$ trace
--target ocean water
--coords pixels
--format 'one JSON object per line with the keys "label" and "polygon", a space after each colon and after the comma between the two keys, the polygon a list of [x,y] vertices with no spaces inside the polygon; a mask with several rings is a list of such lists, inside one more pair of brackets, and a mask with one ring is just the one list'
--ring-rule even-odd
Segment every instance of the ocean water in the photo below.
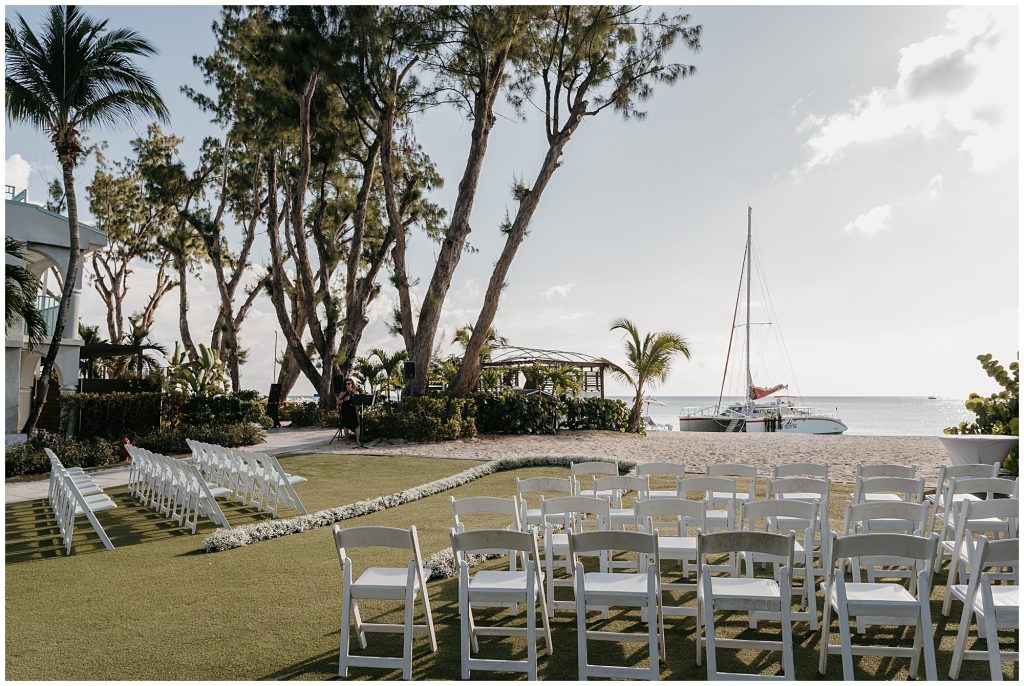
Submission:
{"label": "ocean water", "polygon": [[[922,397],[804,397],[800,404],[814,408],[825,413],[836,413],[848,426],[847,435],[903,436],[942,435],[944,428],[957,425],[961,422],[973,420],[974,415],[965,409],[963,398],[938,398],[934,400]],[[658,396],[653,397],[664,405],[651,404],[649,414],[656,423],[672,425],[673,430],[678,430],[678,417],[682,407],[704,407],[717,404],[718,398],[706,396]],[[631,398],[620,396],[608,396],[619,398],[631,403]]]}

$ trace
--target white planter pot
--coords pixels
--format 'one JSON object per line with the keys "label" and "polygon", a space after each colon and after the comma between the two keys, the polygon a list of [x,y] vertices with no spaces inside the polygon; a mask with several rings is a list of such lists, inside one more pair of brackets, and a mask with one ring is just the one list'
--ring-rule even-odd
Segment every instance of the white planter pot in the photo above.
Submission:
{"label": "white planter pot", "polygon": [[1015,436],[980,435],[947,435],[938,437],[950,455],[950,462],[954,465],[959,465],[980,463],[989,464],[1001,463],[1013,448],[1018,445],[1019,437]]}

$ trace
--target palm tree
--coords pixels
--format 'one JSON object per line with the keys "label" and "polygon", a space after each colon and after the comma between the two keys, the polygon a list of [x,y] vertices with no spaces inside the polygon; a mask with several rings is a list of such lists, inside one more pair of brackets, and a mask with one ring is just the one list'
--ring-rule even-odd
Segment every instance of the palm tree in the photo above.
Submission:
{"label": "palm tree", "polygon": [[[98,358],[80,358],[79,365],[79,373],[81,377],[91,379],[106,378],[106,367],[100,362]],[[88,326],[83,322],[79,322],[78,327],[78,333],[84,344],[89,345],[109,343],[106,339],[103,339],[99,333],[99,325]]]}
{"label": "palm tree", "polygon": [[383,379],[383,371],[380,365],[365,357],[356,357],[353,369],[353,374],[359,383],[368,387],[371,395],[375,394],[378,387]]}
{"label": "palm tree", "polygon": [[[38,307],[37,295],[39,281],[31,271],[24,266],[16,264],[5,264],[5,323],[7,328],[13,326],[20,319],[25,322],[30,341],[34,344],[42,343],[47,333],[45,321]],[[20,260],[25,260],[25,244],[5,235],[5,251],[7,255]]]}
{"label": "palm tree", "polygon": [[[50,138],[62,169],[69,223],[69,262],[64,277],[63,289],[49,348],[42,362],[41,378],[49,378],[64,334],[81,259],[77,202],[73,172],[83,155],[82,132],[91,126],[130,122],[141,112],[167,121],[167,110],[151,78],[135,65],[132,57],[155,55],[155,47],[130,28],[107,29],[107,22],[90,19],[78,6],[51,6],[38,37],[19,14],[15,24],[5,20],[6,65],[5,80],[5,104],[9,121],[28,123],[44,131]],[[24,430],[28,433],[34,431],[48,388],[44,384],[33,405]]]}
{"label": "palm tree", "polygon": [[369,356],[376,357],[379,363],[379,367],[383,376],[383,383],[387,401],[391,400],[391,392],[392,384],[400,388],[403,381],[402,377],[399,373],[400,365],[409,358],[406,350],[399,350],[389,355],[387,352],[380,348],[374,348],[369,351]]}
{"label": "palm tree", "polygon": [[668,331],[648,333],[642,337],[634,323],[627,318],[619,318],[612,322],[610,330],[621,329],[627,335],[626,348],[627,370],[605,359],[601,360],[610,365],[613,373],[633,387],[635,393],[633,406],[627,428],[628,432],[639,432],[645,387],[652,388],[668,378],[675,355],[681,354],[689,360],[690,352],[687,341],[678,333]]}

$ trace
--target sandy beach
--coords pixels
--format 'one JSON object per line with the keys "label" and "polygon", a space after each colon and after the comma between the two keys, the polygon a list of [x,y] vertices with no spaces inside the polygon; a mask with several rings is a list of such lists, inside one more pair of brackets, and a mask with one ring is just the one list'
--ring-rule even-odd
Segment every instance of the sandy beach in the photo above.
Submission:
{"label": "sandy beach", "polygon": [[[535,456],[573,456],[644,461],[669,461],[683,464],[695,472],[702,472],[707,464],[738,463],[756,465],[762,475],[770,476],[773,464],[792,462],[816,462],[830,464],[830,474],[834,480],[853,482],[857,464],[897,463],[918,465],[920,475],[927,477],[929,486],[934,486],[940,467],[948,462],[948,455],[936,437],[910,436],[906,437],[779,434],[652,432],[647,436],[594,431],[563,431],[555,435],[533,436],[481,436],[475,439],[433,443],[396,443],[385,441],[369,443],[367,452],[371,454],[424,456],[461,459],[489,460],[510,457]],[[336,443],[324,452],[351,452],[351,446]]]}

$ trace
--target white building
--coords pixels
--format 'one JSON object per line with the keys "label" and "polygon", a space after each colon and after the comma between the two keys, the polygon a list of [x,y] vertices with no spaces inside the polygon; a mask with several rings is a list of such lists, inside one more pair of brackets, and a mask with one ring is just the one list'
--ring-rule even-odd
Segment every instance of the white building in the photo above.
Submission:
{"label": "white building", "polygon": [[[69,259],[68,218],[26,201],[25,191],[15,194],[13,187],[7,187],[8,198],[5,202],[5,234],[27,244],[24,263],[5,254],[5,264],[22,264],[40,279],[39,306],[47,325],[46,339],[41,345],[30,345],[22,320],[5,330],[5,431],[8,435],[17,433],[27,420],[35,381],[38,374],[41,360],[48,348],[51,332],[56,320],[62,283]],[[80,241],[83,258],[78,272],[70,305],[70,311],[54,368],[62,394],[77,390],[80,347],[84,344],[78,334],[80,303],[84,277],[82,266],[88,253],[107,245],[107,235],[93,227],[80,222]]]}

